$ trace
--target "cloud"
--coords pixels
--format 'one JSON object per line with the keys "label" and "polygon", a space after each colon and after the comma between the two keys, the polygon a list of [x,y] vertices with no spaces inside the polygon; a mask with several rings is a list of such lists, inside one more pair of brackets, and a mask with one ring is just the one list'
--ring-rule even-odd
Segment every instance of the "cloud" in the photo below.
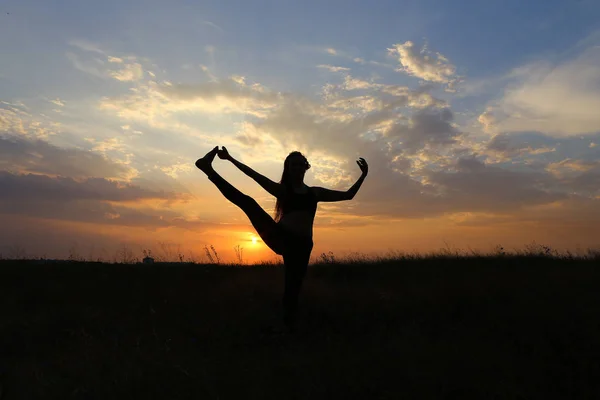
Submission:
{"label": "cloud", "polygon": [[350,75],[346,75],[344,81],[343,88],[346,90],[353,90],[368,89],[378,87],[379,85],[360,79],[351,77]]}
{"label": "cloud", "polygon": [[228,99],[237,100],[243,100],[252,99],[263,102],[267,105],[274,103],[278,98],[277,94],[267,91],[259,85],[249,86],[245,83],[245,78],[235,76],[228,79],[222,80],[218,82],[211,82],[195,85],[177,84],[179,85],[164,85],[157,88],[160,93],[172,99],[188,101],[199,100],[197,99],[208,100]]}
{"label": "cloud", "polygon": [[248,85],[239,77],[193,85],[189,84],[178,84],[174,85],[169,83],[159,84],[151,82],[141,85],[130,94],[123,96],[103,98],[100,103],[101,110],[114,111],[120,117],[154,123],[171,115],[181,112],[196,111],[215,114],[220,113],[236,113],[261,116],[276,105],[280,98],[279,94],[267,90],[259,84]]}
{"label": "cloud", "polygon": [[389,64],[371,60],[368,61],[363,58],[359,57],[355,57],[351,60],[358,64],[363,65],[371,65],[388,68],[393,69],[394,67],[395,66]]}
{"label": "cloud", "polygon": [[29,114],[17,107],[8,104],[8,108],[0,107],[0,132],[5,133],[11,132],[20,135],[27,135],[28,131],[25,126],[25,124],[21,116],[29,116]]}
{"label": "cloud", "polygon": [[17,136],[6,136],[0,136],[0,169],[6,171],[52,175],[67,176],[78,179],[92,177],[122,178],[130,173],[130,168],[121,164],[115,163],[100,155],[93,152],[72,148],[60,148],[40,139],[32,140]]}
{"label": "cloud", "polygon": [[389,54],[397,56],[401,66],[398,71],[404,72],[409,75],[417,77],[426,81],[447,84],[452,84],[456,79],[456,67],[450,63],[448,59],[438,52],[434,55],[424,47],[421,51],[416,51],[414,47],[414,42],[408,41],[402,44],[395,44],[392,48],[388,49]]}
{"label": "cloud", "polygon": [[202,230],[204,224],[185,219],[177,214],[164,210],[160,211],[150,210],[145,211],[111,204],[105,202],[85,200],[76,200],[68,202],[69,208],[59,202],[43,200],[28,199],[18,202],[5,202],[0,200],[0,215],[4,214],[17,215],[24,217],[65,222],[74,222],[105,225],[113,225],[125,227],[140,227],[152,230],[160,228],[175,227],[192,230]]}
{"label": "cloud", "polygon": [[600,132],[600,51],[600,47],[593,46],[584,50],[574,58],[557,63],[538,61],[515,69],[508,75],[511,80],[500,99],[493,101],[486,112],[494,115],[495,130],[507,132],[520,131],[538,131],[557,136],[566,136]]}
{"label": "cloud", "polygon": [[[144,76],[144,69],[142,65],[135,56],[119,57],[113,56],[108,54],[97,45],[83,40],[73,40],[69,44],[79,50],[78,54],[71,51],[66,52],[67,57],[71,62],[75,68],[90,75],[103,79],[112,78],[122,82],[131,82],[140,81]],[[99,59],[98,54],[104,56]]]}
{"label": "cloud", "polygon": [[[126,184],[103,178],[91,178],[76,180],[66,177],[55,177],[31,174],[14,174],[0,170],[0,185],[6,190],[0,191],[0,215],[19,215],[29,218],[40,218],[53,220],[138,227],[153,229],[163,227],[176,227],[193,230],[201,229],[204,224],[186,218],[172,209],[173,202],[185,201],[187,197],[182,194],[144,188],[133,184]],[[150,200],[158,202],[159,206],[145,207],[144,204]]]}
{"label": "cloud", "polygon": [[549,171],[556,175],[563,176],[566,172],[570,172],[574,171],[579,172],[586,172],[595,169],[600,169],[600,160],[592,161],[575,160],[568,158],[556,163],[551,163],[545,168]]}
{"label": "cloud", "polygon": [[123,143],[123,139],[119,137],[108,138],[103,140],[99,140],[92,138],[86,138],[85,140],[93,144],[92,150],[99,153],[106,154],[107,151],[117,150],[118,151],[124,151],[125,147]]}
{"label": "cloud", "polygon": [[207,21],[205,20],[200,22],[202,24],[210,26],[215,29],[221,32],[224,32],[223,28],[222,28],[216,24],[210,21]]}
{"label": "cloud", "polygon": [[495,125],[497,121],[494,115],[493,114],[493,108],[489,107],[478,117],[478,121],[483,127],[484,131],[490,133],[494,131],[495,129]]}
{"label": "cloud", "polygon": [[594,197],[600,193],[600,160],[586,161],[567,158],[559,162],[551,163],[546,166],[546,170],[558,179],[563,190],[568,193],[576,193],[583,196]]}
{"label": "cloud", "polygon": [[98,44],[82,39],[75,39],[70,41],[69,40],[69,45],[77,48],[84,51],[89,52],[98,53],[104,55],[106,54],[104,50],[102,50]]}
{"label": "cloud", "polygon": [[512,171],[498,167],[487,165],[480,161],[472,158],[461,158],[456,162],[455,171],[436,171],[427,175],[428,182],[441,188],[448,208],[476,211],[510,212],[527,205],[544,204],[566,198],[564,194],[548,190],[553,186],[554,180],[550,174],[545,173]]}
{"label": "cloud", "polygon": [[52,177],[44,175],[30,174],[14,174],[4,171],[0,171],[0,184],[4,189],[0,195],[0,201],[21,202],[30,199],[41,199],[45,201],[64,202],[75,200],[98,200],[119,202],[120,201],[131,201],[143,199],[165,199],[173,197],[173,195],[141,188],[130,184],[125,184],[103,178],[88,178],[78,181],[68,177]]}
{"label": "cloud", "polygon": [[54,99],[49,101],[54,104],[61,107],[64,107],[65,105],[64,101],[58,98]]}
{"label": "cloud", "polygon": [[503,161],[512,160],[516,158],[525,156],[555,152],[559,142],[551,137],[540,133],[526,133],[520,132],[513,134],[502,133],[494,135],[486,144],[485,147],[486,153],[494,157],[499,161]]}
{"label": "cloud", "polygon": [[416,111],[407,121],[401,121],[397,123],[386,133],[386,137],[398,140],[401,147],[410,153],[414,154],[418,150],[427,146],[448,146],[458,143],[457,139],[461,134],[451,123],[453,119],[453,114],[449,108],[427,108],[425,109]]}
{"label": "cloud", "polygon": [[[352,96],[342,96],[337,98],[333,98],[330,102],[326,103],[325,107],[330,111],[329,117],[333,117],[337,115],[340,120],[346,120],[353,117],[345,113],[346,111],[355,110],[362,112],[369,112],[381,110],[385,107],[385,103],[382,99],[372,95],[358,95]],[[341,113],[336,113],[336,111],[345,111]],[[343,90],[349,90],[345,86]]]}
{"label": "cloud", "polygon": [[347,228],[356,228],[358,227],[363,228],[371,225],[375,225],[377,222],[371,219],[367,218],[356,217],[344,218],[339,216],[333,217],[323,216],[319,215],[319,216],[315,218],[315,227],[322,229],[333,229],[344,230]]}
{"label": "cloud", "polygon": [[572,235],[579,238],[597,238],[600,233],[600,215],[597,211],[600,207],[600,199],[574,195],[570,195],[564,200],[547,206],[529,210],[522,215],[523,221],[532,222],[536,224],[549,226],[550,225],[555,228],[554,232],[560,232],[561,236],[565,232],[577,232],[579,235]]}
{"label": "cloud", "polygon": [[161,170],[167,175],[173,178],[173,179],[177,179],[180,173],[183,172],[189,172],[193,170],[194,166],[189,162],[178,162],[180,163],[173,164],[169,166],[167,166],[161,167]]}
{"label": "cloud", "polygon": [[326,69],[330,71],[331,72],[337,72],[350,71],[350,68],[338,66],[334,66],[325,64],[322,64],[317,66],[319,68]]}
{"label": "cloud", "polygon": [[98,78],[105,78],[106,76],[105,70],[97,65],[101,63],[82,59],[83,58],[76,54],[71,52],[67,52],[66,55],[68,59],[76,69],[90,75],[94,76]]}
{"label": "cloud", "polygon": [[265,141],[257,131],[252,124],[245,122],[241,124],[241,128],[237,135],[233,139],[246,147],[256,147],[262,145]]}
{"label": "cloud", "polygon": [[122,69],[115,71],[110,71],[109,74],[115,79],[121,81],[138,81],[142,79],[144,75],[144,71],[141,64],[137,63],[133,63],[127,64]]}
{"label": "cloud", "polygon": [[587,197],[596,198],[600,198],[600,170],[596,167],[594,167],[594,170],[589,170],[579,175],[575,176],[566,182],[565,181],[565,185],[570,188],[576,193],[583,196]]}

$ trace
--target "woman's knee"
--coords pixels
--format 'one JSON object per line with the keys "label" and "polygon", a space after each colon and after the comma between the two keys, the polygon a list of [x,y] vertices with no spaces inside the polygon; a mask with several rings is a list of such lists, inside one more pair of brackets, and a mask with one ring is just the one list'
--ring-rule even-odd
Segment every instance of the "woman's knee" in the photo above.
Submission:
{"label": "woman's knee", "polygon": [[250,196],[242,193],[239,197],[239,200],[238,200],[241,206],[246,207],[257,205],[259,204]]}

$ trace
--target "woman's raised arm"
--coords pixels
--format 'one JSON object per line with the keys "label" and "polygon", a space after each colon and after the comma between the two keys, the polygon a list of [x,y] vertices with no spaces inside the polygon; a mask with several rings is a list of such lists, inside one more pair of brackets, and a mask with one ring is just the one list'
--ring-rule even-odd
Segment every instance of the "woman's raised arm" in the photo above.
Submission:
{"label": "woman's raised arm", "polygon": [[323,187],[313,187],[313,189],[317,198],[317,201],[326,202],[332,202],[348,200],[352,200],[360,188],[362,184],[368,173],[368,165],[364,158],[360,158],[357,162],[362,172],[361,176],[357,181],[351,188],[346,191],[340,191],[322,188]]}
{"label": "woman's raised arm", "polygon": [[222,147],[222,150],[218,150],[217,154],[219,158],[231,161],[235,166],[258,183],[264,189],[272,195],[277,198],[281,197],[285,193],[282,185],[273,181],[259,173],[254,170],[248,166],[235,159],[230,155],[225,147]]}

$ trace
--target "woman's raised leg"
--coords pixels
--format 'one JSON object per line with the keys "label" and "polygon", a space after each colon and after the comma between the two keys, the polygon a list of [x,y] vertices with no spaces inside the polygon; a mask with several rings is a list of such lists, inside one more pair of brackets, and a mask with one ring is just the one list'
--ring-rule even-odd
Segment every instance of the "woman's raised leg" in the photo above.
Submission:
{"label": "woman's raised leg", "polygon": [[284,250],[284,244],[282,235],[278,234],[279,229],[276,223],[270,215],[264,211],[254,199],[240,191],[228,182],[213,169],[211,164],[217,152],[218,148],[217,146],[202,158],[196,161],[195,165],[205,173],[210,181],[214,183],[221,193],[230,201],[242,209],[265,244],[271,248],[276,254],[283,254]]}

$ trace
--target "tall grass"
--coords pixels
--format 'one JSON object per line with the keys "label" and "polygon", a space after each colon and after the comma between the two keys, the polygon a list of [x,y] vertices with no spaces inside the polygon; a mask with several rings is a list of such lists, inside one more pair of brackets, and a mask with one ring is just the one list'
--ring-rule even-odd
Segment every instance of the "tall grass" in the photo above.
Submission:
{"label": "tall grass", "polygon": [[[436,251],[422,252],[409,252],[398,250],[389,250],[381,254],[370,254],[358,252],[352,252],[342,255],[337,255],[330,251],[311,255],[311,264],[350,264],[391,262],[424,259],[456,259],[490,257],[540,257],[571,260],[582,259],[600,259],[600,249],[580,249],[576,251],[568,250],[560,251],[549,246],[534,242],[521,248],[506,249],[501,245],[495,246],[491,251],[485,252],[479,250],[454,248],[448,245]],[[232,265],[243,265],[248,264],[244,259],[244,248],[239,245],[234,247],[234,259],[225,261],[221,258],[214,245],[210,244],[203,247],[204,256],[199,255],[192,251],[183,250],[180,244],[164,242],[159,242],[154,249],[140,246],[137,249],[131,245],[123,244],[118,247],[112,256],[107,255],[106,250],[102,249],[103,256],[95,256],[92,245],[87,257],[82,254],[76,244],[69,247],[67,257],[59,261],[95,262],[129,264],[141,263],[146,258],[152,258],[155,262],[178,263]],[[45,255],[33,255],[20,245],[6,246],[4,253],[0,251],[0,260],[48,260]],[[267,265],[274,264],[279,265],[282,261],[276,257],[277,261],[273,259],[257,261],[248,265]]]}

